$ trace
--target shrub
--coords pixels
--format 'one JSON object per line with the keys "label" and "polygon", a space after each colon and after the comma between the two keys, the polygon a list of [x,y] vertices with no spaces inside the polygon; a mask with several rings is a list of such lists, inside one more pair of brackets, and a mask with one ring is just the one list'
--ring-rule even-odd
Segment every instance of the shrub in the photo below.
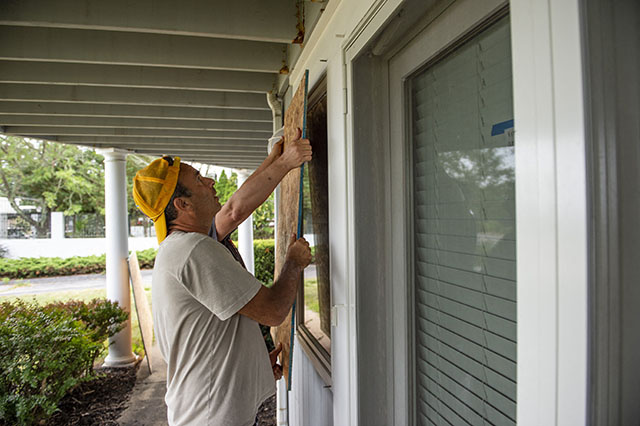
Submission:
{"label": "shrub", "polygon": [[88,302],[73,300],[48,304],[43,308],[48,312],[65,312],[76,320],[82,323],[89,338],[94,342],[101,344],[99,350],[93,353],[91,361],[86,366],[86,373],[90,374],[96,359],[105,348],[102,344],[106,339],[113,336],[118,332],[124,328],[124,322],[128,319],[128,314],[119,307],[117,302],[112,302],[105,299],[94,299]]}
{"label": "shrub", "polygon": [[152,269],[154,265],[156,255],[158,250],[151,248],[144,250],[136,252],[139,264],[141,269]]}
{"label": "shrub", "polygon": [[0,397],[0,423],[25,425],[36,423],[49,417],[57,408],[57,404],[66,393],[80,382],[91,379],[93,362],[102,349],[104,340],[121,330],[128,314],[110,301],[96,299],[88,303],[74,301],[43,306],[18,300],[0,304]]}
{"label": "shrub", "polygon": [[[68,258],[48,257],[11,259],[0,258],[0,277],[4,277],[12,279],[31,278],[53,276],[62,276],[83,274],[100,273],[104,272],[106,267],[106,255],[92,255],[84,257],[76,256]],[[156,250],[152,248],[138,252],[137,253],[141,269],[145,269],[152,268],[155,260]]]}
{"label": "shrub", "polygon": [[106,255],[97,256],[93,255],[91,256],[81,257],[77,256],[63,259],[58,257],[48,258],[47,257],[11,259],[0,258],[0,276],[14,279],[25,278],[82,274],[95,273],[99,273],[105,270]]}
{"label": "shrub", "polygon": [[[105,272],[106,262],[105,254],[82,257],[61,258],[51,257],[10,259],[0,258],[0,277],[14,279],[98,273]],[[270,286],[273,282],[274,260],[274,240],[254,240],[254,257],[256,277],[266,285]],[[153,268],[157,251],[152,248],[136,252],[141,269],[148,269]]]}
{"label": "shrub", "polygon": [[275,252],[274,239],[268,240],[254,240],[254,263],[255,275],[258,280],[262,281],[265,285],[269,286],[273,285],[274,273]]}

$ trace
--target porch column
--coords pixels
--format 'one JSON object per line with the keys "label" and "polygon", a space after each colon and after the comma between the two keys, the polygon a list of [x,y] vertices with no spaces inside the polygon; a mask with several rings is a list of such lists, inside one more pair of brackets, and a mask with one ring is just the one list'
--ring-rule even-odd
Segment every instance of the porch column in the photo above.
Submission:
{"label": "porch column", "polygon": [[[127,152],[115,149],[98,150],[104,156],[105,172],[105,203],[106,269],[107,299],[118,302],[121,308],[130,313],[131,307],[127,259],[128,255],[128,238],[126,188],[126,160]],[[132,353],[131,332],[131,322],[129,317],[124,329],[109,340],[108,355],[105,360],[105,366],[112,367],[127,367],[136,361],[136,356]]]}
{"label": "porch column", "polygon": [[[253,239],[253,220],[251,214],[238,228],[238,249],[246,266],[247,270],[253,274],[255,273],[254,262]],[[251,171],[247,170],[237,170],[238,180],[238,188],[240,188],[251,174]]]}

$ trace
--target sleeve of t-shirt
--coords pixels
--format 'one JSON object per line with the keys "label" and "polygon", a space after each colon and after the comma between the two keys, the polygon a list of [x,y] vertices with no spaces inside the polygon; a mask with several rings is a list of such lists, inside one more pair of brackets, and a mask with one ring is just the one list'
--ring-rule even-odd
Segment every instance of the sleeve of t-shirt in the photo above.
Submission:
{"label": "sleeve of t-shirt", "polygon": [[257,294],[262,284],[252,274],[247,271],[235,260],[224,246],[211,238],[206,237],[197,242],[194,246],[181,272],[181,280],[186,289],[201,303],[222,320],[226,320],[236,313]]}

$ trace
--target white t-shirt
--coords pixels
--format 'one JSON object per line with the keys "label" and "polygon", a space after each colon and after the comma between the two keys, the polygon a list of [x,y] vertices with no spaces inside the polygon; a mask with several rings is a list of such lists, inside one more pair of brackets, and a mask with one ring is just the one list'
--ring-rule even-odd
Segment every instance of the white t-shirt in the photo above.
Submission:
{"label": "white t-shirt", "polygon": [[260,289],[261,283],[237,262],[223,245],[209,236],[197,233],[172,232],[161,244],[156,259],[153,275],[152,303],[155,333],[161,352],[168,366],[166,401],[169,425],[252,425],[260,404],[275,392],[275,383],[266,347],[257,322],[237,313]]}

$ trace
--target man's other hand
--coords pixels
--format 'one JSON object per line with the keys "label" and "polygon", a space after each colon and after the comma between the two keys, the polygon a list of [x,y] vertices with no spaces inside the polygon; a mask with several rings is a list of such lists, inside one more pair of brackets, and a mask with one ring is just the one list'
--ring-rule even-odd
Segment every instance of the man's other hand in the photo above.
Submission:
{"label": "man's other hand", "polygon": [[293,140],[287,147],[281,155],[279,160],[284,163],[288,170],[291,170],[312,159],[312,150],[310,142],[308,139],[301,139],[301,130],[297,128],[296,134]]}
{"label": "man's other hand", "polygon": [[296,235],[292,234],[286,256],[286,260],[291,260],[298,266],[302,269],[309,265],[312,257],[310,247],[308,242],[304,238],[296,239]]}
{"label": "man's other hand", "polygon": [[270,360],[274,377],[276,381],[282,378],[283,373],[282,366],[277,363],[277,358],[279,354],[282,350],[282,344],[279,342],[275,349],[269,353]]}

